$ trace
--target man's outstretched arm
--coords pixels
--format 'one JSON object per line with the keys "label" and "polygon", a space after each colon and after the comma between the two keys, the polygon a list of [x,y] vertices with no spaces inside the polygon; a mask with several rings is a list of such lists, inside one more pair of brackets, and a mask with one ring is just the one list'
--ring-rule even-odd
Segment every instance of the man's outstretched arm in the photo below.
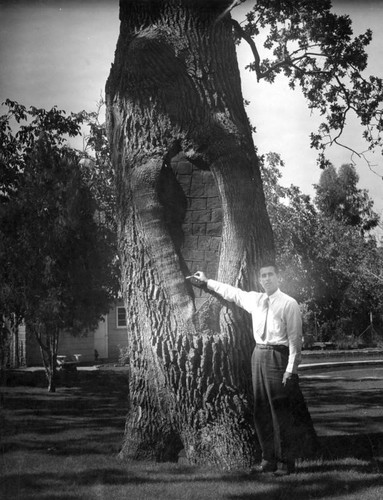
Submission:
{"label": "man's outstretched arm", "polygon": [[188,278],[193,285],[199,287],[207,287],[207,289],[216,293],[229,302],[233,302],[247,311],[251,312],[254,306],[254,296],[261,295],[256,292],[246,292],[238,288],[210,279],[201,271],[198,271]]}

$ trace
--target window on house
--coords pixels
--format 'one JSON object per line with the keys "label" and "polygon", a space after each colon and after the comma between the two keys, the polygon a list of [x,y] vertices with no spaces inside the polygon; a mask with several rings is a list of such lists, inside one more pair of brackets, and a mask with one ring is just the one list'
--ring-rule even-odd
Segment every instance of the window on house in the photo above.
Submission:
{"label": "window on house", "polygon": [[125,328],[127,325],[126,316],[126,312],[125,307],[120,306],[118,307],[117,308],[117,328]]}

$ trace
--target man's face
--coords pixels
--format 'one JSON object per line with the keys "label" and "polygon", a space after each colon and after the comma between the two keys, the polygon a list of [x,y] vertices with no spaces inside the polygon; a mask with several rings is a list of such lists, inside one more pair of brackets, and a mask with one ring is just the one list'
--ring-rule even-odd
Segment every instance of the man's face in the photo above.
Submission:
{"label": "man's face", "polygon": [[272,295],[278,288],[279,284],[279,280],[278,275],[275,271],[275,269],[272,265],[268,267],[262,267],[260,270],[260,283],[267,295]]}

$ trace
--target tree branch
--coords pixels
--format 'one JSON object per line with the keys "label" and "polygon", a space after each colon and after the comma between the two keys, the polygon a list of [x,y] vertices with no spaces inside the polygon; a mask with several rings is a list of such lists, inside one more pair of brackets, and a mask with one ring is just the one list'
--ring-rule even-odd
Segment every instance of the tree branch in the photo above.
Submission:
{"label": "tree branch", "polygon": [[258,82],[262,76],[261,77],[260,66],[260,57],[256,46],[254,41],[251,36],[247,34],[236,20],[232,19],[232,23],[236,32],[237,32],[238,36],[247,42],[251,48],[254,58],[255,66],[255,70],[257,78]]}
{"label": "tree branch", "polygon": [[237,6],[244,2],[246,0],[233,0],[233,2],[227,7],[223,13],[219,15],[215,22],[215,24],[217,23],[224,17],[232,10]]}
{"label": "tree branch", "polygon": [[364,267],[363,270],[364,271],[365,271],[372,276],[378,280],[378,281],[383,282],[383,280],[382,276],[377,275],[368,269],[369,268]]}

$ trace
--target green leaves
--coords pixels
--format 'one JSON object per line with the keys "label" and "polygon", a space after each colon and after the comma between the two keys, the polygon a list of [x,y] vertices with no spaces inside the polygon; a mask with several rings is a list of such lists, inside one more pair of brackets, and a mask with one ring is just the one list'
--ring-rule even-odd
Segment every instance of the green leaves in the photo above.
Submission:
{"label": "green leaves", "polygon": [[319,322],[328,336],[335,331],[335,325],[347,324],[352,326],[346,334],[359,333],[367,327],[370,310],[374,315],[375,326],[378,327],[381,320],[381,314],[383,290],[383,257],[374,239],[364,235],[378,223],[378,217],[372,210],[373,205],[367,191],[359,189],[357,185],[359,178],[352,165],[344,165],[337,171],[332,165],[323,172],[317,189],[316,205],[295,186],[285,187],[279,185],[283,163],[277,154],[270,154],[261,158],[261,169],[267,203],[267,207],[274,234],[278,261],[284,272],[283,289],[298,299],[303,305],[307,313],[306,317]]}
{"label": "green leaves", "polygon": [[[366,49],[372,38],[371,29],[353,38],[352,22],[348,16],[339,16],[331,12],[331,2],[327,0],[258,0],[242,25],[243,33],[254,38],[252,42],[257,58],[247,66],[257,73],[258,80],[262,78],[272,83],[279,74],[285,75],[291,88],[300,87],[310,109],[318,110],[323,119],[317,133],[311,134],[311,146],[318,150],[318,163],[323,169],[328,163],[325,156],[326,149],[333,144],[343,145],[340,141],[348,116],[353,112],[359,118],[362,129],[361,133],[371,148],[382,147],[382,112],[383,92],[381,79],[373,76],[367,77],[363,74],[367,66],[367,56]],[[257,38],[262,35],[264,51],[257,46]]]}
{"label": "green leaves", "polygon": [[85,117],[84,113],[72,114],[67,117],[65,111],[59,110],[55,107],[48,111],[31,106],[28,111],[23,105],[8,99],[3,104],[8,106],[8,113],[0,117],[0,142],[1,146],[0,161],[0,197],[3,201],[17,189],[19,178],[23,173],[29,157],[33,152],[37,142],[42,137],[60,155],[66,142],[66,137],[73,137],[79,135]]}
{"label": "green leaves", "polygon": [[379,217],[373,210],[373,202],[369,197],[368,192],[357,187],[359,177],[353,165],[347,164],[341,166],[338,173],[332,165],[328,166],[321,175],[319,184],[315,186],[317,194],[315,200],[319,209],[324,215],[354,227],[363,235],[367,231],[369,231],[377,226],[379,221]]}
{"label": "green leaves", "polygon": [[1,180],[0,193],[2,205],[0,211],[0,304],[3,314],[10,316],[20,310],[26,322],[47,333],[63,329],[77,334],[96,327],[101,315],[108,311],[110,303],[115,297],[118,289],[115,226],[112,222],[113,196],[101,201],[100,193],[113,192],[112,182],[105,188],[103,180],[112,178],[106,161],[97,163],[97,158],[107,158],[106,153],[93,155],[93,162],[83,163],[84,157],[87,161],[100,143],[99,129],[93,121],[89,138],[90,146],[86,153],[69,148],[66,142],[67,137],[79,135],[81,124],[92,118],[84,112],[67,116],[65,112],[54,108],[48,111],[32,107],[28,110],[18,103],[6,100],[10,112],[1,117]]}
{"label": "green leaves", "polygon": [[18,142],[19,149],[25,149],[30,153],[41,132],[44,132],[53,146],[62,146],[66,141],[65,136],[74,137],[80,134],[81,130],[81,125],[84,121],[85,115],[83,112],[77,114],[71,113],[67,118],[65,110],[58,110],[56,106],[49,110],[32,106],[27,111],[26,107],[14,101],[7,99],[3,104],[9,107],[8,115],[2,117],[2,123],[8,123],[7,130],[9,135],[12,129],[10,128],[9,123],[13,117],[17,125],[27,120],[28,124],[20,126],[15,136]]}

